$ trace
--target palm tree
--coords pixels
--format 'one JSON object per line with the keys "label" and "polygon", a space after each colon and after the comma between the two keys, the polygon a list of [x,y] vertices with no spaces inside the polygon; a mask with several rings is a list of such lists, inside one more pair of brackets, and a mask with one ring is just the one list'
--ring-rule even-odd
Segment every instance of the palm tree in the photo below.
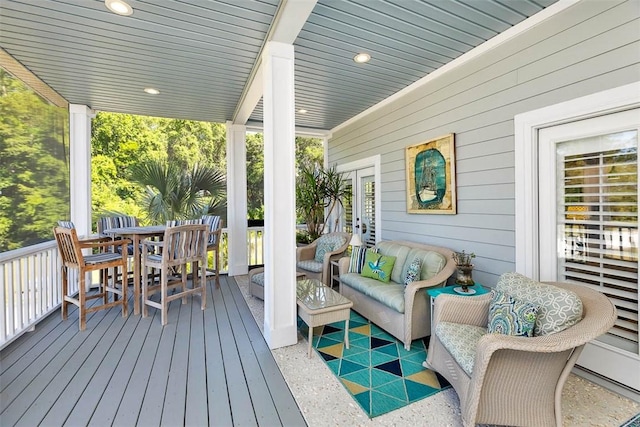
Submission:
{"label": "palm tree", "polygon": [[184,170],[174,164],[155,159],[138,166],[132,171],[132,179],[145,188],[142,198],[142,206],[147,213],[149,222],[163,225],[167,220],[199,218],[203,214],[219,215],[223,216],[226,212],[226,177],[222,171],[208,166],[195,165],[191,170]]}

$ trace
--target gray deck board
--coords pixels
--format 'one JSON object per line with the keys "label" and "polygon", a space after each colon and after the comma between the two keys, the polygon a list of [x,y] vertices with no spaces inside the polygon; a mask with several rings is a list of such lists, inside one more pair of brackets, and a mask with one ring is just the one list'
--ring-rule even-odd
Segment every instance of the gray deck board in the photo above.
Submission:
{"label": "gray deck board", "polygon": [[220,289],[216,289],[213,280],[208,286],[206,311],[201,310],[199,296],[189,297],[185,306],[179,300],[171,302],[167,326],[161,327],[159,310],[149,308],[149,317],[134,316],[131,309],[128,318],[122,318],[119,307],[96,312],[88,316],[86,331],[78,332],[77,312],[71,308],[68,321],[61,321],[59,309],[38,324],[35,331],[21,337],[0,352],[0,426],[29,425],[154,426],[158,425],[291,426],[305,425],[304,420],[234,280],[223,276]]}

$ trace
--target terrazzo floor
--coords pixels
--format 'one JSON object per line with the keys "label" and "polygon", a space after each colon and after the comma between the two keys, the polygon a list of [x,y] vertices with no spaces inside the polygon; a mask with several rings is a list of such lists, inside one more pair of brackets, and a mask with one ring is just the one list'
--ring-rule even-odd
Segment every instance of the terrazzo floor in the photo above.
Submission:
{"label": "terrazzo floor", "polygon": [[[372,419],[367,416],[338,381],[326,365],[314,352],[311,359],[307,358],[307,340],[299,334],[297,345],[277,349],[272,352],[307,422],[310,427],[329,426],[423,426],[427,427],[462,426],[458,397],[453,389],[449,389],[410,405]],[[640,404],[620,396],[580,377],[571,374],[563,390],[563,426],[605,426],[617,427],[640,411]],[[235,276],[236,280],[260,329],[263,330],[264,305],[262,301],[249,295],[247,276]]]}

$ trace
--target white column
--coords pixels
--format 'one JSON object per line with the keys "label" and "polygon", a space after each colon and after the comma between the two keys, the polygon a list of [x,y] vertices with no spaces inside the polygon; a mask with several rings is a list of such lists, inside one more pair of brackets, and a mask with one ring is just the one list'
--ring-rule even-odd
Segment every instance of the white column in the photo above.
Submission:
{"label": "white column", "polygon": [[227,150],[227,216],[229,267],[228,274],[231,276],[247,274],[248,270],[247,227],[247,192],[246,169],[246,145],[245,140],[246,126],[234,124],[229,120],[226,124]]}
{"label": "white column", "polygon": [[85,105],[69,104],[70,120],[70,200],[71,218],[79,235],[91,235],[91,120],[94,116],[93,111]]}
{"label": "white column", "polygon": [[262,58],[264,91],[263,95],[265,200],[265,222],[264,245],[265,273],[264,305],[265,309],[264,326],[264,336],[271,349],[297,343],[295,267],[295,134],[294,71],[294,45],[276,42],[267,42]]}

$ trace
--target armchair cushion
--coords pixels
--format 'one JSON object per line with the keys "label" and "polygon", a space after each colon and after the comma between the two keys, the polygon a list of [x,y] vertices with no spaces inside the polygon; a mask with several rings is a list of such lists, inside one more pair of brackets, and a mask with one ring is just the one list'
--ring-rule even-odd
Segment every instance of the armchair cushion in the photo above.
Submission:
{"label": "armchair cushion", "polygon": [[326,253],[334,251],[345,244],[345,238],[341,236],[337,235],[327,234],[329,235],[324,235],[319,238],[316,245],[316,250],[314,259],[318,262],[323,262]]}
{"label": "armchair cushion", "polygon": [[297,263],[297,267],[298,267],[304,270],[310,271],[316,273],[321,272],[323,267],[323,263],[322,262],[318,262],[314,260],[302,260]]}
{"label": "armchair cushion", "polygon": [[543,283],[537,282],[518,273],[512,272],[503,274],[499,279],[496,289],[502,291],[515,298],[529,302],[539,307],[534,332],[534,336],[546,335],[562,331],[576,324],[582,319],[583,305],[579,297],[572,291]]}
{"label": "armchair cushion", "polygon": [[471,325],[448,322],[439,322],[436,327],[436,336],[462,369],[470,376],[472,375],[477,345],[478,341],[487,333],[487,329],[482,327]]}
{"label": "armchair cushion", "polygon": [[488,332],[508,335],[532,337],[535,325],[538,308],[536,305],[523,301],[514,298],[501,291],[492,290],[492,298],[489,309]]}
{"label": "armchair cushion", "polygon": [[[392,272],[396,259],[395,257],[382,255],[368,251],[365,256],[365,263],[362,270],[361,276],[375,279],[383,282],[388,283],[392,277]],[[398,281],[397,283],[402,283],[402,281]]]}

